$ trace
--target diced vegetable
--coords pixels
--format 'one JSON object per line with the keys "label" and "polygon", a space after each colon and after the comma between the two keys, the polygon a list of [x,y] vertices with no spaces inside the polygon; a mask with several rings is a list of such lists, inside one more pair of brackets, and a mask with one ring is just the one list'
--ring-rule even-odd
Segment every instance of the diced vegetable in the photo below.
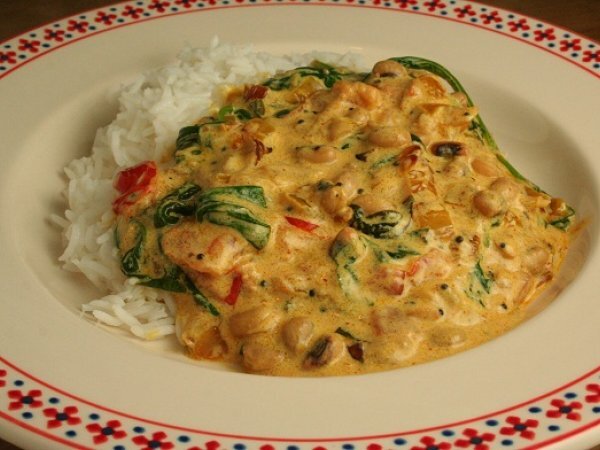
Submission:
{"label": "diced vegetable", "polygon": [[241,292],[243,281],[242,275],[236,272],[233,277],[232,283],[228,295],[224,299],[225,303],[231,305],[235,304]]}
{"label": "diced vegetable", "polygon": [[289,216],[285,216],[286,221],[293,226],[308,232],[310,232],[319,227],[318,226],[318,225],[301,219]]}
{"label": "diced vegetable", "polygon": [[118,214],[123,212],[124,208],[133,204],[144,194],[150,190],[151,184],[157,173],[157,167],[155,162],[151,161],[146,161],[135,166],[124,170],[119,173],[115,181],[114,186],[121,195],[116,198],[113,203],[113,211]]}

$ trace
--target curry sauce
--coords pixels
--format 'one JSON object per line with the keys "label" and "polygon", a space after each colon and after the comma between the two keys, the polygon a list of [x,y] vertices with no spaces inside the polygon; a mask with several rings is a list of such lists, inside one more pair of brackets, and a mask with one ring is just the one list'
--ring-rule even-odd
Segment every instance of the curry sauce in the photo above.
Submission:
{"label": "curry sauce", "polygon": [[267,78],[263,83],[228,87],[223,104],[197,123],[182,128],[169,161],[146,162],[120,172],[115,182],[118,195],[113,205],[117,215],[116,236],[124,273],[141,284],[175,293],[177,336],[192,358],[232,362],[249,372],[293,376],[354,374],[391,369],[436,359],[487,341],[518,323],[528,303],[555,278],[567,250],[574,211],[563,200],[550,196],[524,177],[503,157],[462,85],[444,67],[422,58],[404,57],[377,62],[369,73],[360,73],[318,62]]}

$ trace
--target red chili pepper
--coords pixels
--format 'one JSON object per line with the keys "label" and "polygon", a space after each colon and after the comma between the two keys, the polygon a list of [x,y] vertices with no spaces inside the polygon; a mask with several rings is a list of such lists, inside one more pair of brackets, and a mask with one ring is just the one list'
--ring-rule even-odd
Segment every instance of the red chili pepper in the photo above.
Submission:
{"label": "red chili pepper", "polygon": [[234,305],[236,302],[240,294],[243,282],[242,274],[235,272],[233,278],[232,283],[228,295],[224,298],[224,302],[230,305]]}
{"label": "red chili pepper", "polygon": [[245,90],[244,96],[245,100],[262,99],[267,95],[268,89],[266,86],[258,85],[253,85],[249,87]]}
{"label": "red chili pepper", "polygon": [[114,184],[115,189],[121,194],[113,203],[113,211],[118,214],[122,212],[125,207],[134,203],[144,194],[149,191],[151,184],[157,173],[157,167],[155,161],[147,161],[119,172]]}
{"label": "red chili pepper", "polygon": [[288,216],[285,216],[285,218],[289,224],[296,227],[308,232],[310,232],[317,228],[318,228],[319,225],[296,218]]}

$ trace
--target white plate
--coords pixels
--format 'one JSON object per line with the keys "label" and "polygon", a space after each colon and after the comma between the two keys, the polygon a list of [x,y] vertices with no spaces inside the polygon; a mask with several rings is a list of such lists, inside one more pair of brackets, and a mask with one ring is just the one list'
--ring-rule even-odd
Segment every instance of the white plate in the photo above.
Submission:
{"label": "white plate", "polygon": [[[0,44],[1,151],[0,186],[0,435],[28,449],[44,448],[260,450],[357,449],[468,449],[553,448],[584,449],[600,442],[600,335],[598,223],[600,177],[598,103],[600,96],[600,47],[589,40],[531,18],[460,0],[225,0],[154,0],[122,3],[54,23]],[[58,232],[47,222],[47,216],[64,208],[60,195],[65,183],[60,170],[68,161],[89,152],[95,129],[109,122],[116,111],[115,88],[138,72],[167,62],[187,43],[204,46],[213,34],[230,43],[254,43],[257,48],[274,52],[321,50],[361,52],[369,62],[392,56],[417,55],[436,60],[453,70],[478,103],[486,123],[514,164],[541,186],[565,197],[590,223],[577,242],[565,266],[563,280],[573,280],[549,306],[507,335],[463,354],[420,366],[373,375],[318,379],[273,378],[235,373],[192,362],[179,355],[172,343],[145,345],[93,325],[79,316],[78,305],[95,295],[82,279],[62,271],[56,262],[62,248]]]}

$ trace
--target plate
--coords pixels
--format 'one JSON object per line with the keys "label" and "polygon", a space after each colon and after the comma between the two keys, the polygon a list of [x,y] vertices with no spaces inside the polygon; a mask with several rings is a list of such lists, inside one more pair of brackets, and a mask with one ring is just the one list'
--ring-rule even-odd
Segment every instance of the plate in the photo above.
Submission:
{"label": "plate", "polygon": [[[596,122],[600,83],[600,46],[583,37],[528,17],[462,0],[154,0],[125,2],[52,23],[0,44],[2,166],[0,170],[0,267],[0,434],[26,449],[83,448],[105,449],[268,450],[383,450],[587,448],[600,442],[600,335],[598,226],[600,162],[597,156],[600,132]],[[96,294],[81,277],[62,271],[56,261],[63,245],[47,217],[64,209],[62,168],[72,159],[89,153],[95,129],[108,123],[116,112],[116,88],[139,72],[168,63],[184,45],[205,46],[215,34],[228,43],[252,43],[259,49],[277,53],[315,50],[359,52],[370,63],[390,56],[417,55],[436,60],[450,68],[470,91],[500,145],[513,163],[540,185],[565,197],[588,222],[576,241],[556,287],[522,326],[484,345],[449,358],[410,368],[363,376],[287,379],[244,374],[186,360],[170,341],[148,344],[104,329],[82,318],[78,306]]]}

